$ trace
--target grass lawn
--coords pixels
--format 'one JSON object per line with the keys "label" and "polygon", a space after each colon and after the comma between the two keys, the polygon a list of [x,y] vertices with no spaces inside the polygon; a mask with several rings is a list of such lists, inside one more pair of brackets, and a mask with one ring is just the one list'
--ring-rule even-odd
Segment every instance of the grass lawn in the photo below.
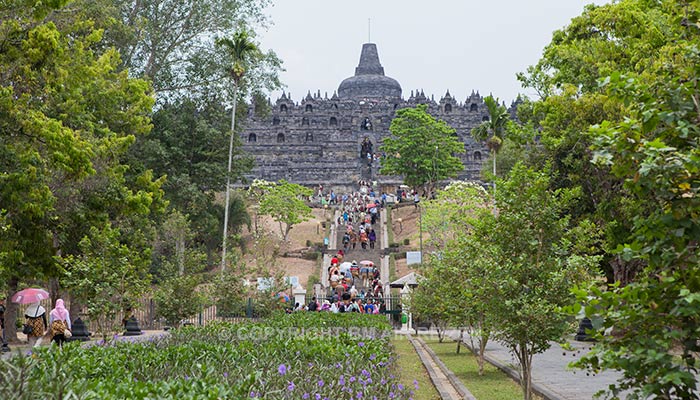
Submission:
{"label": "grass lawn", "polygon": [[433,385],[427,372],[409,340],[402,335],[396,335],[392,341],[398,358],[397,362],[400,370],[400,380],[403,385],[407,387],[414,388],[414,379],[418,382],[419,389],[415,393],[413,399],[430,400],[440,400],[439,394]]}
{"label": "grass lawn", "polygon": [[[484,367],[484,376],[478,376],[478,366],[476,358],[466,347],[462,347],[460,354],[456,354],[456,343],[452,341],[447,341],[440,343],[436,340],[426,340],[426,344],[433,350],[440,359],[463,383],[476,398],[480,400],[505,400],[522,399],[522,393],[519,385],[508,376],[490,364],[486,363]],[[535,395],[535,399],[542,399]]]}

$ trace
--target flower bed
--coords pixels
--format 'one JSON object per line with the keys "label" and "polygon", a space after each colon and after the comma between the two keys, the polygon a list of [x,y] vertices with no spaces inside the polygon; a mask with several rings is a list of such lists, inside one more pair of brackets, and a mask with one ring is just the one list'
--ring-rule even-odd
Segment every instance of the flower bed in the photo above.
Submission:
{"label": "flower bed", "polygon": [[65,395],[72,392],[85,399],[144,399],[148,398],[219,399],[263,398],[268,399],[410,399],[411,391],[398,383],[390,341],[390,329],[384,317],[358,314],[299,313],[290,315],[278,315],[264,323],[217,323],[202,327],[186,327],[173,331],[170,337],[138,343],[117,342],[80,348],[77,344],[66,345],[62,350],[55,348],[41,349],[29,356],[15,357],[0,366],[0,398],[36,398],[36,393],[43,393],[54,399],[59,392]]}

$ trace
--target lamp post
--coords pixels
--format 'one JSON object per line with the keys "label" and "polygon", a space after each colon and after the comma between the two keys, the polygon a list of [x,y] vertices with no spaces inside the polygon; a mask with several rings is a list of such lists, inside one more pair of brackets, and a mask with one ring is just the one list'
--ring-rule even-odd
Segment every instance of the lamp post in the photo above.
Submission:
{"label": "lamp post", "polygon": [[419,243],[420,259],[420,263],[422,266],[423,254],[423,248],[422,227],[422,207],[420,203],[418,203],[419,219]]}

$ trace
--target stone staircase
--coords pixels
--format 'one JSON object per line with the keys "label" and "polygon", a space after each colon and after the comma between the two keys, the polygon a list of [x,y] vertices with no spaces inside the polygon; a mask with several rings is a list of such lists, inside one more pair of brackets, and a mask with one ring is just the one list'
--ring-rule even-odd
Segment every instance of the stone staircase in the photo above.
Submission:
{"label": "stone staircase", "polygon": [[[359,242],[354,250],[351,247],[346,251],[344,261],[357,261],[358,265],[361,261],[368,260],[373,262],[376,268],[380,268],[381,264],[382,253],[380,241],[381,241],[380,226],[379,228],[380,222],[375,223],[374,229],[377,234],[377,241],[374,249],[366,248],[368,249],[362,249]],[[364,289],[366,292],[371,289],[371,281],[367,283],[367,287],[363,284],[362,279],[355,279],[355,286],[358,291]],[[342,241],[344,231],[344,227],[338,230],[338,242],[336,246],[338,248],[343,248]]]}
{"label": "stone staircase", "polygon": [[[361,261],[368,260],[373,262],[376,268],[380,269],[380,278],[384,285],[385,292],[388,292],[388,280],[389,276],[388,267],[388,257],[384,256],[384,249],[389,246],[386,242],[387,239],[385,219],[387,210],[381,210],[381,217],[373,226],[377,235],[377,239],[374,249],[363,249],[358,242],[355,249],[350,246],[345,253],[344,261],[357,261],[358,265]],[[337,221],[341,211],[336,210],[334,214],[329,241],[329,247],[324,257],[321,269],[321,283],[322,287],[320,292],[315,295],[325,297],[330,293],[330,288],[328,284],[328,269],[331,259],[337,252],[337,250],[343,248],[342,240],[345,229],[344,225],[338,226]],[[365,284],[362,279],[355,279],[355,286],[358,291],[364,290],[367,294],[371,289],[371,280]]]}

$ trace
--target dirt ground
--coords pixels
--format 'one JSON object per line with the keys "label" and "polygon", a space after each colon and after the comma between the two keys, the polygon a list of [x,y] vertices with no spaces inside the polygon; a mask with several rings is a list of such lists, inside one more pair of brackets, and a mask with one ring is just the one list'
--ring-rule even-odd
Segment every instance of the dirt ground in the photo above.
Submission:
{"label": "dirt ground", "polygon": [[[391,217],[394,242],[400,244],[400,251],[418,251],[420,246],[419,211],[412,205],[393,208]],[[420,272],[406,265],[406,258],[397,259],[395,264],[397,277],[402,277],[412,272]],[[426,232],[423,232],[423,241],[425,245],[429,236]],[[403,243],[405,239],[409,239],[409,245],[404,245]]]}
{"label": "dirt ground", "polygon": [[[284,253],[298,253],[303,250],[307,249],[307,241],[313,243],[323,243],[325,229],[320,224],[332,212],[321,209],[313,209],[313,218],[294,226],[290,232],[287,242],[282,240],[283,235],[280,231],[279,224],[269,217],[260,217],[261,230],[267,233],[267,245],[270,253],[274,247],[278,246],[278,256],[276,262],[276,270],[287,276],[297,276],[301,286],[308,290],[308,277],[313,274],[317,265],[317,261],[294,257],[284,257]],[[253,241],[252,233],[244,228],[243,238],[247,248],[251,250]],[[244,258],[249,266],[253,267],[255,263],[250,251]]]}
{"label": "dirt ground", "polygon": [[[278,223],[267,217],[261,218],[262,227],[268,234],[269,246],[279,246],[277,262],[277,269],[287,276],[297,276],[302,287],[309,290],[308,283],[309,276],[313,274],[317,266],[317,261],[294,257],[282,257],[286,253],[297,253],[306,247],[307,240],[313,243],[322,243],[326,229],[321,226],[321,222],[326,220],[326,216],[330,217],[332,211],[321,209],[313,209],[313,219],[294,226],[290,232],[288,242],[283,242]],[[418,211],[411,205],[392,209],[392,225],[394,241],[400,244],[400,251],[419,251],[419,230],[418,226],[419,216]],[[396,272],[398,278],[415,271],[406,265],[406,258],[396,260]],[[252,233],[244,230],[243,239],[249,249],[252,245]],[[254,260],[249,252],[244,258],[250,267],[254,266]],[[425,245],[428,235],[423,231],[423,240]],[[409,238],[409,245],[405,246],[403,242],[405,238]]]}

